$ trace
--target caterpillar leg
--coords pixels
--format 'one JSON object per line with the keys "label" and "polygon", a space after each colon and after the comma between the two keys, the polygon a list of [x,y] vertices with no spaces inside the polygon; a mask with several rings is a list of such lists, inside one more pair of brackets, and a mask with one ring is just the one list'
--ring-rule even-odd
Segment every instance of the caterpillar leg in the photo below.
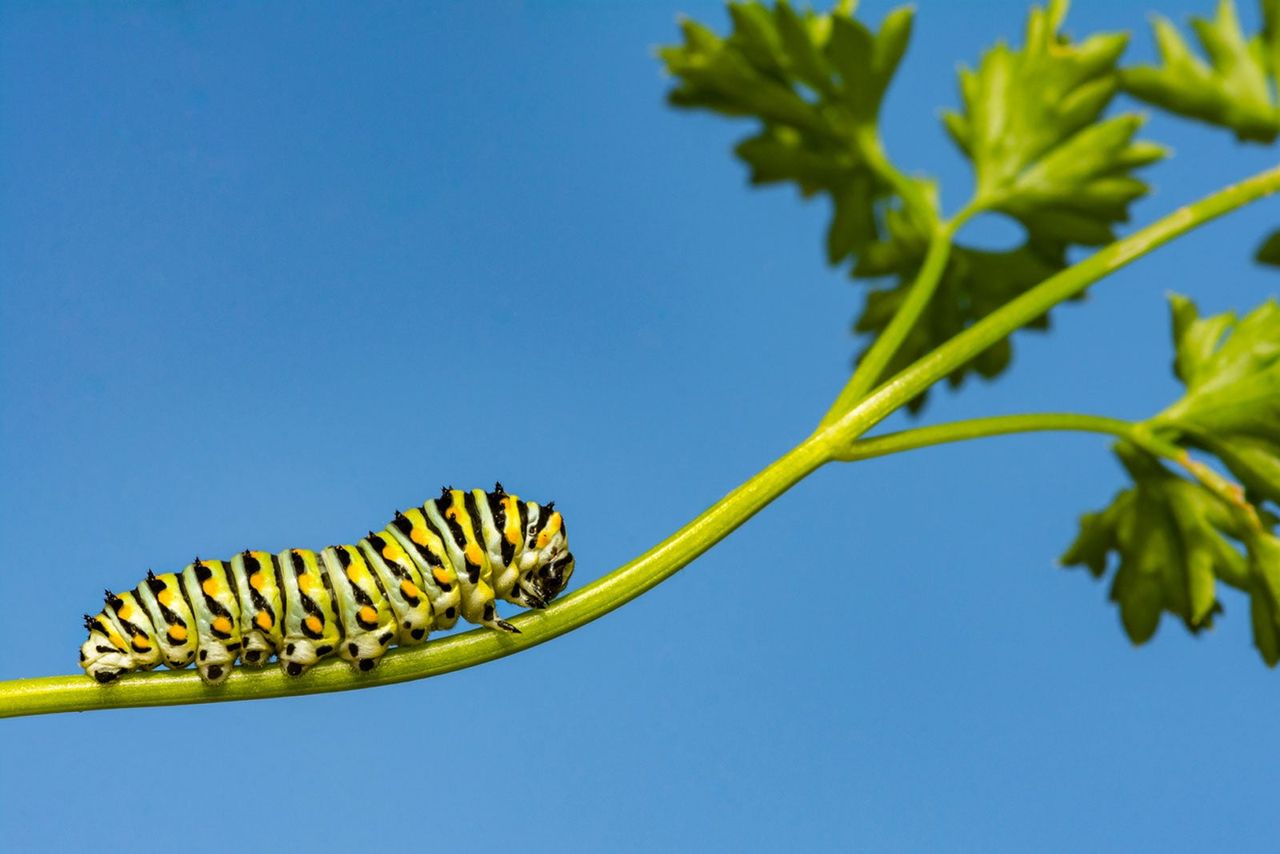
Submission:
{"label": "caterpillar leg", "polygon": [[361,672],[372,670],[397,638],[397,618],[359,549],[353,545],[329,546],[320,555],[331,582],[344,637],[337,654]]}

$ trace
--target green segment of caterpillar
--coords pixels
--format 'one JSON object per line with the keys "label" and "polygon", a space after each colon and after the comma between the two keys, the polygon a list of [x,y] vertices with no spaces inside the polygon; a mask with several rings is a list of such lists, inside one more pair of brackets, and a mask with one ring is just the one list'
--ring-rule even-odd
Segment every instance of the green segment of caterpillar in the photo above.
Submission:
{"label": "green segment of caterpillar", "polygon": [[574,569],[564,521],[553,505],[520,500],[497,484],[493,491],[444,489],[439,498],[397,514],[384,530],[370,533],[356,544],[331,546],[319,552],[293,548],[276,554],[248,549],[228,561],[196,559],[179,573],[149,574],[134,590],[107,594],[104,610],[84,620],[90,635],[80,649],[81,667],[99,683],[108,684],[124,673],[164,666],[181,670],[194,662],[203,680],[214,685],[225,680],[235,664],[262,668],[274,657],[287,674],[297,677],[322,658],[336,654],[360,671],[371,671],[390,647],[423,644],[431,631],[451,628],[459,618],[500,631],[519,632],[496,613],[496,600],[541,609],[564,590]]}

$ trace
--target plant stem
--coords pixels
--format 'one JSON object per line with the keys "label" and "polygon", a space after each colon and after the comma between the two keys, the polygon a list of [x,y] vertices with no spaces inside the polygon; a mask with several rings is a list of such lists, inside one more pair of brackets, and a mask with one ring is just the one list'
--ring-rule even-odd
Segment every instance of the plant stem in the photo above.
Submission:
{"label": "plant stem", "polygon": [[81,675],[0,681],[0,717],[96,709],[198,703],[275,697],[357,689],[438,675],[508,655],[544,642],[587,623],[634,599],[691,562],[777,497],[827,460],[824,446],[807,440],[748,480],[659,545],[610,574],[556,602],[542,612],[530,611],[511,620],[522,632],[514,635],[481,628],[419,646],[391,650],[373,672],[357,673],[347,664],[333,659],[322,662],[300,677],[288,677],[275,667],[259,670],[237,666],[222,686],[206,686],[194,670],[166,671],[126,675],[104,687]]}
{"label": "plant stem", "polygon": [[416,679],[473,666],[534,646],[585,624],[630,601],[677,572],[881,420],[969,358],[1107,274],[1194,227],[1280,189],[1279,166],[1179,210],[1043,282],[910,366],[832,423],[827,424],[650,551],[542,611],[524,614],[512,620],[523,632],[514,636],[482,629],[448,637],[420,647],[392,650],[374,672],[357,674],[341,661],[324,661],[302,677],[287,677],[274,668],[261,671],[237,667],[223,686],[205,686],[193,670],[129,674],[103,687],[81,675],[0,681],[0,717],[97,709],[226,701],[349,690]]}
{"label": "plant stem", "polygon": [[877,338],[858,365],[854,373],[823,418],[819,426],[824,426],[836,420],[869,392],[882,377],[886,368],[922,315],[943,277],[949,260],[955,233],[978,209],[969,205],[950,220],[935,227],[923,262],[903,301],[888,325]]}
{"label": "plant stem", "polygon": [[1135,423],[1107,417],[1068,413],[1039,413],[988,417],[929,426],[882,435],[854,442],[833,454],[833,460],[848,462],[858,461],[948,443],[1020,433],[1047,431],[1080,431],[1106,434],[1133,441]]}
{"label": "plant stem", "polygon": [[1185,206],[1133,234],[1103,248],[1090,257],[1054,275],[1014,299],[927,354],[883,384],[838,419],[821,428],[816,436],[825,436],[836,445],[851,441],[941,378],[1015,330],[1037,319],[1056,305],[1084,291],[1091,284],[1179,236],[1222,215],[1280,190],[1280,166],[1273,167]]}

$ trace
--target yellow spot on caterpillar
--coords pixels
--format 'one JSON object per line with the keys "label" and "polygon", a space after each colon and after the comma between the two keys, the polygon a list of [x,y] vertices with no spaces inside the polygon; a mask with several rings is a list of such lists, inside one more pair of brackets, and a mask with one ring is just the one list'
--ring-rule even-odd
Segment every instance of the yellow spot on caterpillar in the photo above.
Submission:
{"label": "yellow spot on caterpillar", "polygon": [[376,622],[377,617],[377,613],[375,609],[367,605],[361,607],[359,611],[359,619],[365,623],[371,623]]}
{"label": "yellow spot on caterpillar", "polygon": [[483,558],[483,554],[479,547],[474,543],[468,543],[464,551],[465,558],[470,564],[477,565],[481,565]]}
{"label": "yellow spot on caterpillar", "polygon": [[432,574],[437,583],[444,585],[452,583],[454,577],[442,567],[436,567],[432,569]]}
{"label": "yellow spot on caterpillar", "polygon": [[351,583],[358,585],[364,579],[366,574],[362,565],[358,565],[353,563],[346,568],[346,576]]}
{"label": "yellow spot on caterpillar", "polygon": [[264,631],[272,629],[273,621],[271,614],[265,610],[260,610],[255,617],[255,622],[258,627]]}
{"label": "yellow spot on caterpillar", "polygon": [[415,526],[411,529],[410,536],[413,542],[421,546],[426,546],[428,543],[426,531],[424,529]]}
{"label": "yellow spot on caterpillar", "polygon": [[539,534],[537,538],[537,548],[545,548],[560,528],[562,523],[562,518],[560,513],[556,512],[550,518],[547,525]]}
{"label": "yellow spot on caterpillar", "polygon": [[168,632],[168,636],[172,644],[181,644],[187,639],[188,633],[185,627],[178,625],[169,626]]}
{"label": "yellow spot on caterpillar", "polygon": [[298,577],[297,581],[299,589],[304,593],[309,594],[317,588],[317,581],[314,576],[307,574]]}
{"label": "yellow spot on caterpillar", "polygon": [[307,628],[314,634],[321,634],[323,627],[323,623],[316,615],[310,615],[305,618],[304,622]]}
{"label": "yellow spot on caterpillar", "polygon": [[168,584],[157,594],[157,599],[159,603],[167,607],[171,605],[174,598],[174,591]]}
{"label": "yellow spot on caterpillar", "polygon": [[401,580],[400,587],[403,596],[407,599],[418,598],[421,596],[421,591],[411,581],[405,580]]}
{"label": "yellow spot on caterpillar", "polygon": [[133,608],[126,602],[117,612],[120,617],[127,620],[132,616]]}
{"label": "yellow spot on caterpillar", "polygon": [[387,543],[382,551],[382,555],[386,560],[394,562],[399,562],[404,559],[405,555],[404,551],[397,545],[393,543]]}
{"label": "yellow spot on caterpillar", "polygon": [[142,652],[146,652],[151,649],[151,645],[145,637],[140,636],[133,638],[132,645],[135,651]]}
{"label": "yellow spot on caterpillar", "polygon": [[115,631],[108,629],[108,637],[114,647],[121,651],[127,651],[128,647],[123,638],[118,635]]}
{"label": "yellow spot on caterpillar", "polygon": [[209,597],[216,598],[219,593],[219,588],[216,579],[211,577],[203,582],[201,586],[202,591]]}
{"label": "yellow spot on caterpillar", "polygon": [[444,514],[445,518],[452,521],[457,521],[460,515],[458,508],[452,506],[446,510]]}
{"label": "yellow spot on caterpillar", "polygon": [[265,586],[266,580],[262,572],[254,572],[249,579],[249,583],[254,590],[261,592]]}
{"label": "yellow spot on caterpillar", "polygon": [[214,631],[223,634],[231,635],[232,627],[230,620],[226,617],[222,616],[218,616],[212,621],[211,626]]}

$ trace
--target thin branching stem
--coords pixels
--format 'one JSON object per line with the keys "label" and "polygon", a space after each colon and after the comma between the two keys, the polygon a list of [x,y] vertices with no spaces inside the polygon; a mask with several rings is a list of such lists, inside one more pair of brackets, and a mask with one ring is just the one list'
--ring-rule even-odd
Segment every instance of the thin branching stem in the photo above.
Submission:
{"label": "thin branching stem", "polygon": [[1022,433],[1053,431],[1089,432],[1108,435],[1127,441],[1153,455],[1176,464],[1241,515],[1241,519],[1250,529],[1261,529],[1261,522],[1240,486],[1190,455],[1186,449],[1152,431],[1147,423],[1076,413],[1036,413],[987,417],[927,426],[855,441],[833,453],[833,461],[854,462],[943,444]]}
{"label": "thin branching stem", "polygon": [[1107,417],[1072,413],[1036,413],[998,416],[952,422],[886,434],[853,442],[832,454],[835,461],[854,462],[944,444],[1020,433],[1054,431],[1070,431],[1106,434],[1133,441],[1136,423]]}
{"label": "thin branching stem", "polygon": [[650,551],[541,611],[512,619],[523,633],[510,636],[485,629],[455,635],[415,648],[392,650],[374,672],[359,675],[339,660],[323,662],[301,677],[289,678],[274,668],[260,671],[237,667],[223,686],[206,686],[193,670],[128,674],[110,685],[101,686],[81,675],[0,681],[0,717],[98,709],[228,701],[347,690],[423,678],[484,663],[541,643],[590,622],[644,593],[688,564],[792,486],[939,379],[992,344],[1118,268],[1195,227],[1280,189],[1279,166],[1181,209],[1050,278],[911,365],[733,491]]}
{"label": "thin branching stem", "polygon": [[968,206],[950,220],[935,227],[924,259],[900,306],[888,324],[870,347],[820,423],[824,426],[836,420],[881,380],[888,366],[926,309],[943,278],[950,258],[955,234],[966,221],[979,211],[978,207]]}

